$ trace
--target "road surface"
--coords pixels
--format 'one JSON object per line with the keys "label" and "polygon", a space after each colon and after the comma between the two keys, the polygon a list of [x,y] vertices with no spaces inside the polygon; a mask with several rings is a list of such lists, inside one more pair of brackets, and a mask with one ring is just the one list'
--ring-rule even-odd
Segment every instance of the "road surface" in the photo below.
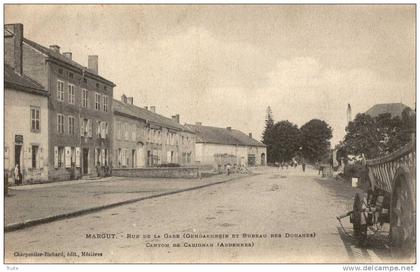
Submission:
{"label": "road surface", "polygon": [[[389,257],[388,250],[380,243],[367,249],[361,249],[356,246],[351,238],[346,236],[335,217],[345,212],[351,204],[354,191],[351,187],[333,179],[321,178],[312,170],[302,173],[301,169],[280,170],[269,168],[258,175],[235,180],[230,182],[205,188],[147,200],[82,216],[41,225],[5,234],[6,263],[46,263],[50,262],[65,263],[190,263],[240,263],[325,263],[376,262],[387,261]],[[346,232],[351,230],[347,219],[345,219]]]}

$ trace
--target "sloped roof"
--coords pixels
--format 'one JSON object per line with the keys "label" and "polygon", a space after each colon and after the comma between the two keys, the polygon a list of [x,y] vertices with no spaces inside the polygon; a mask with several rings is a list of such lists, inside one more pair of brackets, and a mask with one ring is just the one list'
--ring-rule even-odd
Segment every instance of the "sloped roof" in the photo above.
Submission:
{"label": "sloped roof", "polygon": [[235,129],[231,129],[207,126],[200,125],[196,125],[186,124],[194,131],[195,131],[198,137],[197,142],[220,144],[229,145],[254,146],[265,147],[264,144],[250,137],[246,134],[240,131]]}
{"label": "sloped roof", "polygon": [[4,82],[6,87],[11,87],[16,88],[23,91],[30,91],[41,94],[46,95],[48,95],[48,93],[42,85],[36,81],[32,79],[27,76],[18,74],[12,67],[6,64],[4,66]]}
{"label": "sloped roof", "polygon": [[401,103],[386,103],[384,104],[377,104],[373,106],[367,111],[366,110],[366,114],[371,116],[372,117],[376,117],[382,114],[386,113],[390,113],[392,117],[398,116],[402,116],[401,115],[403,111],[407,106]]}
{"label": "sloped roof", "polygon": [[131,116],[135,118],[141,119],[154,124],[157,125],[172,129],[179,130],[187,132],[194,133],[194,131],[187,127],[180,124],[172,119],[148,110],[134,105],[127,104],[118,100],[113,99],[113,112],[119,112]]}
{"label": "sloped roof", "polygon": [[26,38],[24,38],[23,41],[32,47],[51,58],[58,60],[74,67],[78,69],[84,70],[93,76],[98,78],[109,83],[111,85],[115,86],[115,84],[109,80],[106,79],[97,74],[93,71],[82,65],[68,58],[61,54],[39,44],[33,41]]}

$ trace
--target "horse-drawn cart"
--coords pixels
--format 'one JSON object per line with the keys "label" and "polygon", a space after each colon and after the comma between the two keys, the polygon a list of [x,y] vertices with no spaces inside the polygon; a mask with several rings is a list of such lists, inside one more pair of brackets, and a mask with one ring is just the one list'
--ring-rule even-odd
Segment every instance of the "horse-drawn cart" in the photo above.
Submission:
{"label": "horse-drawn cart", "polygon": [[385,222],[389,224],[389,241],[392,249],[398,256],[413,257],[415,252],[416,208],[416,147],[414,137],[413,140],[405,146],[394,152],[382,157],[365,161],[367,186],[364,193],[357,193],[354,198],[353,210],[342,216],[338,217],[339,220],[346,216],[350,216],[350,221],[353,225],[353,236],[358,241],[360,246],[366,246],[370,234],[375,233],[379,230],[383,230]]}

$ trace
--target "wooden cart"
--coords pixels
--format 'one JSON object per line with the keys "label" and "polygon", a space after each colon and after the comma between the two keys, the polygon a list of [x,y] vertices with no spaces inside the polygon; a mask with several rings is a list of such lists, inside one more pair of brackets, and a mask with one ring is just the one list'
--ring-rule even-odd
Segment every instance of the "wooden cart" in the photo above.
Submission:
{"label": "wooden cart", "polygon": [[365,161],[367,174],[368,186],[364,193],[357,193],[354,198],[353,209],[344,216],[350,216],[350,221],[353,225],[353,235],[357,240],[361,246],[366,246],[370,235],[378,231],[383,229],[385,223],[389,223],[389,240],[392,251],[400,256],[413,257],[415,253],[416,207],[416,151],[415,138],[413,137],[412,141],[395,152],[379,158],[368,160]]}

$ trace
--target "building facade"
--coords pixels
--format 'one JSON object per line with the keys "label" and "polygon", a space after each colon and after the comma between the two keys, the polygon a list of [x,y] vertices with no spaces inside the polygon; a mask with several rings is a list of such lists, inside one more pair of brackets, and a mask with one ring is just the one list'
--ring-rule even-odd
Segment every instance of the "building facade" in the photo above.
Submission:
{"label": "building facade", "polygon": [[114,154],[113,163],[115,168],[138,168],[158,166],[170,164],[177,164],[183,166],[192,165],[195,160],[195,135],[191,130],[179,123],[179,115],[174,115],[172,119],[168,118],[156,113],[154,106],[150,109],[142,108],[134,105],[132,97],[127,97],[123,95],[120,101],[114,100],[113,105],[114,121],[113,119],[114,129],[113,139],[114,145]]}
{"label": "building facade", "polygon": [[44,88],[38,83],[22,74],[18,67],[13,68],[6,63],[4,67],[4,111],[5,115],[4,134],[4,168],[10,177],[14,176],[14,169],[17,164],[21,174],[21,179],[8,179],[16,184],[32,182],[42,182],[48,180],[48,169],[45,164],[48,160],[48,94]]}
{"label": "building facade", "polygon": [[200,123],[196,123],[195,125],[186,125],[190,128],[197,134],[196,145],[196,160],[199,165],[210,165],[214,168],[219,169],[224,169],[228,163],[233,166],[257,166],[266,165],[266,146],[260,142],[252,138],[251,134],[247,135],[239,130],[232,129],[231,127],[223,128],[204,126]]}
{"label": "building facade", "polygon": [[[48,48],[23,37],[23,25],[17,24],[4,26],[22,40],[21,47],[22,69],[24,74],[38,81],[49,93],[48,102],[48,138],[49,146],[47,159],[44,163],[48,171],[48,179],[52,181],[57,180],[66,180],[78,178],[84,175],[97,175],[99,170],[109,166],[112,149],[112,102],[114,83],[98,75],[98,56],[89,56],[87,68],[72,60],[71,52],[60,53],[60,46],[53,45]],[[10,41],[5,39],[6,50]]]}

